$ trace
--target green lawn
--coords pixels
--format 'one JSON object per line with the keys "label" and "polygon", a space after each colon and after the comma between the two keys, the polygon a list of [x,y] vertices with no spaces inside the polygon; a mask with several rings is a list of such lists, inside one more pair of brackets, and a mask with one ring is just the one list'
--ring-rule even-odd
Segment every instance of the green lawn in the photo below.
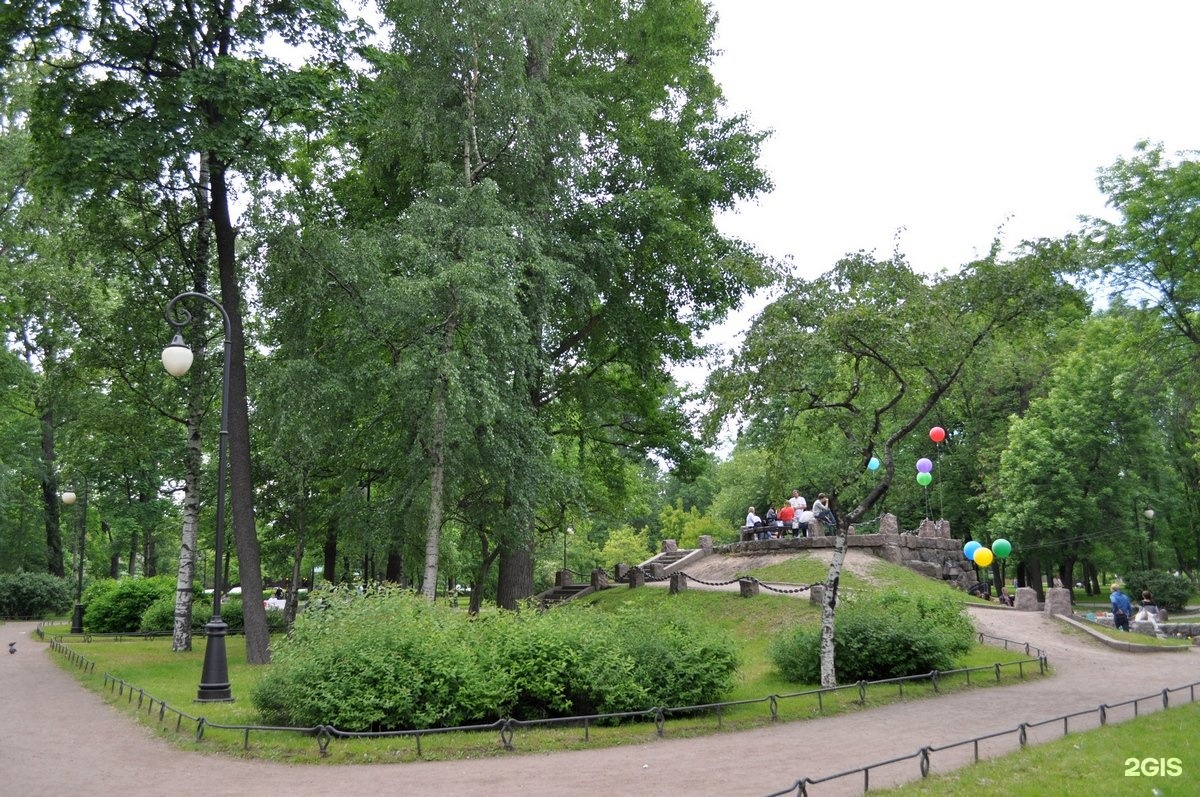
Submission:
{"label": "green lawn", "polygon": [[1200,774],[1200,750],[1195,741],[1200,731],[1200,704],[1192,703],[1090,731],[1070,734],[1053,742],[1025,748],[1007,756],[970,765],[947,775],[932,777],[905,786],[872,792],[900,797],[931,794],[940,797],[976,797],[993,794],[1014,795],[1054,794],[1058,797],[1103,797],[1107,795],[1146,795],[1150,797],[1190,797],[1197,793],[1196,777]]}
{"label": "green lawn", "polygon": [[[95,663],[95,672],[87,675],[56,656],[85,686],[103,692],[108,700],[125,705],[145,722],[183,746],[261,758],[295,761],[401,761],[418,759],[416,738],[361,740],[333,739],[328,746],[329,757],[319,759],[317,742],[311,735],[251,730],[248,742],[244,731],[221,730],[214,725],[254,725],[259,721],[249,699],[252,687],[267,671],[267,667],[246,665],[243,638],[227,637],[229,668],[235,703],[193,703],[202,667],[204,639],[197,638],[194,652],[171,653],[171,639],[73,642],[70,647]],[[715,711],[668,714],[664,727],[667,737],[681,737],[762,726],[772,722],[770,696],[775,695],[779,721],[792,721],[845,711],[859,711],[898,700],[920,699],[934,694],[928,682],[868,687],[865,704],[860,705],[857,687],[817,697],[816,685],[785,682],[766,655],[772,635],[799,623],[819,623],[820,610],[806,599],[765,593],[750,600],[735,594],[690,589],[672,597],[665,588],[614,588],[586,598],[600,612],[630,605],[654,607],[668,600],[734,637],[742,658],[738,683],[726,700],[752,702]],[[527,752],[641,743],[656,737],[655,724],[647,721],[619,725],[565,726],[548,729],[519,728],[512,742],[516,750]],[[988,646],[978,646],[956,666],[989,668],[986,672],[941,677],[940,691],[996,685],[992,664],[1003,662],[1001,683],[1010,683],[1021,677],[1040,677],[1037,664],[1012,665],[1028,657]],[[422,735],[420,757],[426,760],[486,756],[503,752],[499,731]],[[881,561],[866,580],[847,572],[842,582],[845,591],[875,589],[885,585],[940,595],[950,587]],[[750,573],[764,581],[807,583],[823,580],[825,567],[817,561],[801,559]],[[176,734],[176,711],[205,719],[204,739],[195,742],[196,720],[183,719]],[[104,686],[105,671],[136,687],[132,694],[123,686]],[[64,633],[66,626],[51,626],[46,631]]]}

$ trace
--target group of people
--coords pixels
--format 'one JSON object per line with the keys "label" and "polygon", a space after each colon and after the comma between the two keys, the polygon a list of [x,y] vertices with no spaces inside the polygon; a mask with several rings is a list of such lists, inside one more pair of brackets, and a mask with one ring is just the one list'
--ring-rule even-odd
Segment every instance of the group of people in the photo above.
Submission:
{"label": "group of people", "polygon": [[1158,622],[1158,608],[1150,591],[1143,590],[1138,613],[1134,615],[1132,601],[1121,589],[1119,584],[1113,583],[1111,587],[1110,596],[1110,604],[1112,608],[1114,627],[1119,630],[1129,631],[1131,617],[1133,621],[1141,621]]}
{"label": "group of people", "polygon": [[800,537],[821,536],[832,534],[836,528],[836,519],[829,507],[829,499],[826,493],[820,493],[810,510],[806,500],[797,489],[792,491],[792,496],[780,505],[778,512],[773,505],[768,507],[763,518],[757,514],[754,506],[749,506],[744,527],[755,529],[754,533],[755,539],[763,540],[783,537],[789,535],[794,538]]}

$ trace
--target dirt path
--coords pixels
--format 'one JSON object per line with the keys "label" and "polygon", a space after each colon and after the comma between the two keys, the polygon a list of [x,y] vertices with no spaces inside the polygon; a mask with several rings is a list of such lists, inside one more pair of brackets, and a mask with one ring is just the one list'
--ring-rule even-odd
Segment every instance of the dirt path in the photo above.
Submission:
{"label": "dirt path", "polygon": [[[692,739],[665,739],[638,746],[473,760],[401,764],[300,766],[201,755],[177,750],[121,711],[108,706],[50,661],[48,647],[32,638],[34,624],[7,624],[5,642],[17,640],[18,654],[0,656],[0,793],[7,795],[205,796],[279,794],[295,797],[343,793],[369,797],[376,795],[593,795],[763,795],[787,788],[802,776],[817,778],[895,757],[910,755],[925,745],[942,745],[1071,713],[1085,711],[1200,680],[1200,654],[1194,648],[1182,653],[1131,653],[1115,651],[1036,613],[973,608],[979,630],[1005,638],[1029,642],[1045,649],[1057,676],[1001,689],[977,689],[934,699],[897,704],[865,712]],[[872,788],[919,777],[915,761],[872,772]],[[809,787],[812,795],[861,794],[861,776]],[[970,746],[961,751],[935,754],[933,772],[967,763]],[[1114,755],[1110,771],[1093,773],[1097,785],[1122,783],[1121,761]],[[1033,742],[1061,737],[1061,722],[1029,733]],[[1015,733],[983,748],[986,756],[1015,748]],[[1173,750],[1170,755],[1183,756],[1186,772],[1200,772],[1200,754]],[[1110,711],[1109,721],[1122,721],[1132,715],[1132,709]],[[1095,721],[1071,720],[1071,731],[1095,726]],[[1141,703],[1140,713],[1156,709],[1154,704]]]}

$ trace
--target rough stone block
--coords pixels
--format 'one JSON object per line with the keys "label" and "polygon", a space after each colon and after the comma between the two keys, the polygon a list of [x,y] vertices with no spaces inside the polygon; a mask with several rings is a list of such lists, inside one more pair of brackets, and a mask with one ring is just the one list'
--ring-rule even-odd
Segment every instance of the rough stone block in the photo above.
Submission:
{"label": "rough stone block", "polygon": [[701,535],[698,539],[698,545],[700,549],[709,550],[713,548],[713,539],[711,535]]}
{"label": "rough stone block", "polygon": [[678,545],[676,540],[672,539],[665,539],[661,541],[661,548],[663,553],[672,553],[678,551]]}
{"label": "rough stone block", "polygon": [[1037,594],[1036,590],[1030,587],[1019,587],[1016,591],[1014,602],[1014,608],[1023,611],[1038,611],[1038,605]]}
{"label": "rough stone block", "polygon": [[630,588],[644,587],[645,583],[645,574],[641,568],[632,568],[629,572],[628,584]]}
{"label": "rough stone block", "polygon": [[1151,621],[1135,621],[1130,622],[1130,632],[1137,633],[1149,636],[1157,636],[1157,626]]}
{"label": "rough stone block", "polygon": [[1071,592],[1066,588],[1056,588],[1047,589],[1044,610],[1044,614],[1048,617],[1058,615],[1067,616],[1071,616],[1073,612],[1071,601]]}
{"label": "rough stone block", "polygon": [[598,590],[608,588],[609,584],[608,574],[603,569],[597,568],[592,571],[591,576],[591,587]]}
{"label": "rough stone block", "polygon": [[810,602],[818,606],[823,605],[824,601],[825,589],[824,585],[817,584],[810,587]]}
{"label": "rough stone block", "polygon": [[739,580],[740,595],[743,597],[754,597],[759,595],[759,585],[757,581],[752,579],[743,578]]}
{"label": "rough stone block", "polygon": [[880,518],[880,533],[886,534],[897,535],[900,533],[900,529],[898,519],[894,514],[886,513]]}
{"label": "rough stone block", "polygon": [[687,589],[688,578],[681,572],[675,572],[670,575],[669,594],[677,594]]}

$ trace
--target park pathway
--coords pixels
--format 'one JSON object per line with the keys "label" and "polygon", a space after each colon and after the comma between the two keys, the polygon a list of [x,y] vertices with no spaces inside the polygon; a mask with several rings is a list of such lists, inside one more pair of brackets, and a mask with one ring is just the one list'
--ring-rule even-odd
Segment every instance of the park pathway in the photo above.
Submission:
{"label": "park pathway", "polygon": [[[456,761],[360,765],[291,765],[184,752],[154,735],[123,710],[109,706],[52,662],[47,645],[36,640],[33,623],[5,624],[6,642],[17,641],[17,655],[0,654],[0,794],[13,797],[150,796],[172,797],[279,794],[283,797],[399,795],[561,797],[572,795],[762,795],[785,789],[803,776],[816,778],[911,753],[926,745],[943,745],[1079,711],[1088,711],[1200,680],[1200,652],[1133,653],[1114,650],[1039,614],[981,607],[971,609],[980,631],[1044,648],[1056,676],[1003,688],[986,688],[832,717],[690,739],[664,739],[625,747]],[[915,761],[871,773],[872,788],[919,778]],[[1122,760],[1114,755],[1109,771],[1091,773],[1101,793],[1115,793],[1123,779]],[[812,795],[860,794],[861,775],[809,788]],[[934,773],[968,762],[970,746],[960,754],[945,751],[934,756]],[[1200,773],[1200,752],[1171,750],[1163,754],[1182,758],[1185,773]],[[1062,736],[1061,722],[1029,733],[1034,743]],[[1015,733],[984,747],[987,756],[1015,749]],[[1109,722],[1121,722],[1133,715],[1131,709],[1109,711]],[[1072,731],[1095,726],[1082,719],[1070,721]],[[1140,713],[1156,709],[1158,702],[1141,703]]]}

